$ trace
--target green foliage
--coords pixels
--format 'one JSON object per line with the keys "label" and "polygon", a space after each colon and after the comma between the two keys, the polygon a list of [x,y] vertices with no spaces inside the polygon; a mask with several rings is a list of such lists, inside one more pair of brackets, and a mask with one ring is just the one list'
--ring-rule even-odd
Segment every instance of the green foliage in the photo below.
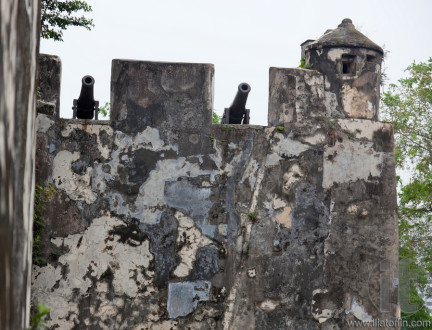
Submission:
{"label": "green foliage", "polygon": [[110,104],[109,102],[105,102],[104,105],[99,107],[99,113],[105,118],[109,118],[111,117],[111,113]]}
{"label": "green foliage", "polygon": [[42,257],[40,252],[42,245],[41,237],[45,224],[43,218],[43,216],[46,204],[52,197],[57,191],[50,185],[47,187],[43,187],[40,185],[35,185],[34,204],[33,230],[33,252],[32,259],[34,264],[39,265],[45,264],[46,260]]}
{"label": "green foliage", "polygon": [[[432,318],[428,310],[424,304],[423,299],[418,295],[418,291],[415,285],[411,282],[410,297],[410,303],[418,305],[420,307],[418,311],[413,314],[405,313],[401,310],[401,319],[409,322],[414,321],[431,321],[432,323]],[[415,327],[408,327],[402,326],[401,330],[421,330],[430,329],[421,326]]]}
{"label": "green foliage", "polygon": [[221,122],[221,118],[222,120],[221,116],[220,116],[215,112],[213,112],[212,117],[212,124],[220,124]]}
{"label": "green foliage", "polygon": [[47,329],[46,322],[45,324],[45,319],[50,310],[49,308],[46,308],[43,302],[42,302],[37,305],[37,312],[31,315],[31,324],[30,328],[27,329],[30,330],[36,330]]}
{"label": "green foliage", "polygon": [[432,92],[432,57],[426,63],[412,64],[407,68],[408,77],[400,80],[398,84],[391,84],[388,91],[382,96],[384,118],[393,123],[396,136],[396,158],[397,166],[402,169],[409,169],[413,175],[410,183],[402,187],[400,198],[400,216],[410,219],[421,218],[429,224],[432,218]]}
{"label": "green foliage", "polygon": [[41,37],[45,39],[52,39],[55,41],[63,41],[63,30],[66,30],[70,26],[74,26],[83,27],[90,31],[92,26],[94,28],[93,20],[86,18],[83,16],[74,16],[79,12],[91,12],[92,10],[91,6],[84,1],[74,0],[63,1],[57,0],[41,0]]}
{"label": "green foliage", "polygon": [[255,211],[250,211],[247,215],[250,220],[253,221],[257,220],[257,218],[258,212],[254,210]]}
{"label": "green foliage", "polygon": [[306,58],[302,57],[300,63],[299,68],[307,69],[311,69],[311,66],[310,65],[306,65],[305,59]]}
{"label": "green foliage", "polygon": [[[424,295],[428,295],[425,289],[429,279],[429,273],[422,267],[424,266],[418,258],[417,250],[407,244],[400,243],[399,254],[400,259],[399,270],[400,290],[399,294],[401,311],[401,318],[409,323],[413,321],[430,321],[432,324],[432,318],[422,298],[419,294],[421,291]],[[403,268],[404,261],[409,261],[408,267],[409,271],[409,275],[407,275],[407,270]],[[407,328],[402,326],[401,330],[410,329],[416,329],[421,330],[425,328],[421,327],[411,327]],[[409,292],[405,292],[404,286],[405,284]],[[407,302],[409,306],[406,306]],[[410,313],[409,310],[413,310]],[[407,301],[406,298],[410,299]]]}
{"label": "green foliage", "polygon": [[284,126],[278,126],[275,128],[279,131],[284,131]]}
{"label": "green foliage", "polygon": [[406,69],[407,77],[399,80],[398,84],[391,84],[387,92],[382,94],[382,107],[384,119],[390,121],[394,126],[396,142],[395,148],[397,168],[410,171],[411,176],[410,183],[404,184],[398,176],[399,194],[399,206],[398,210],[399,224],[399,251],[400,259],[409,258],[412,262],[411,269],[418,275],[417,286],[411,290],[411,301],[419,303],[422,308],[414,315],[403,314],[403,317],[409,320],[432,320],[422,300],[417,291],[425,293],[425,286],[432,273],[432,241],[430,237],[432,214],[432,81],[432,57],[427,62],[413,63]]}

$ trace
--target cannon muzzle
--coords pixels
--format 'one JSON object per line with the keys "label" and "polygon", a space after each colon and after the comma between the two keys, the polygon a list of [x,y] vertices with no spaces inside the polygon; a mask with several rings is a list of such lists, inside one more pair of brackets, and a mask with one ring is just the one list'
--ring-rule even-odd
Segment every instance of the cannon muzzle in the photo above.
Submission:
{"label": "cannon muzzle", "polygon": [[238,90],[233,102],[230,107],[225,109],[221,124],[249,124],[249,109],[246,109],[246,104],[249,93],[251,89],[250,85],[246,83],[239,83]]}
{"label": "cannon muzzle", "polygon": [[97,120],[98,106],[99,102],[94,100],[94,86],[95,80],[91,75],[87,75],[82,78],[82,85],[80,94],[79,98],[74,100],[73,104],[74,116],[73,118],[84,119],[93,119],[94,116]]}

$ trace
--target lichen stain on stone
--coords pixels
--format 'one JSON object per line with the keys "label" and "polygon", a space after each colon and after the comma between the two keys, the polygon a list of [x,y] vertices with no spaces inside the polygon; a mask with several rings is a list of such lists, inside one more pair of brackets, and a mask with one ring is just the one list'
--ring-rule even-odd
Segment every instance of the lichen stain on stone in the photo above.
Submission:
{"label": "lichen stain on stone", "polygon": [[199,135],[197,134],[190,134],[189,137],[189,142],[191,142],[193,144],[197,144],[199,141]]}
{"label": "lichen stain on stone", "polygon": [[168,92],[184,92],[193,89],[197,83],[193,76],[198,74],[194,71],[187,70],[186,68],[177,68],[174,66],[172,66],[168,68],[168,70],[163,72],[161,78],[161,85],[164,90]]}

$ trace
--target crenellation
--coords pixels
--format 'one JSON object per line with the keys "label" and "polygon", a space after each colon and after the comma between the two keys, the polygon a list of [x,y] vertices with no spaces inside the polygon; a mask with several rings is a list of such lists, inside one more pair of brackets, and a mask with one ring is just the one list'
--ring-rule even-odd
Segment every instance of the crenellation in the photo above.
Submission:
{"label": "crenellation", "polygon": [[[46,229],[42,238],[46,243],[43,252],[47,257],[60,249],[61,255],[43,265],[34,266],[32,302],[43,301],[53,309],[48,324],[52,327],[148,328],[239,329],[347,329],[347,321],[398,317],[397,287],[390,287],[386,311],[380,310],[380,263],[384,262],[391,282],[397,279],[397,232],[394,145],[392,126],[378,121],[375,84],[379,83],[379,51],[365,43],[336,45],[333,50],[325,43],[315,49],[320,40],[305,44],[306,60],[313,69],[270,68],[269,126],[247,125],[211,125],[214,68],[211,64],[169,63],[122,60],[113,60],[111,94],[112,117],[107,121],[60,119],[40,113],[38,117],[38,165],[36,174],[41,184],[52,184],[57,192],[46,208]],[[343,56],[354,54],[376,64],[369,64],[357,59],[355,69],[360,71],[344,78],[337,70],[343,70]]]}

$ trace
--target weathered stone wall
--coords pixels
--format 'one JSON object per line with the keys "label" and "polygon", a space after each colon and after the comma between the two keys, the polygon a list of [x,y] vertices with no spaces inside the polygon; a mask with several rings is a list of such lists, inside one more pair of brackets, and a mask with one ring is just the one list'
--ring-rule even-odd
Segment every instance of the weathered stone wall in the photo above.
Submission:
{"label": "weathered stone wall", "polygon": [[38,112],[45,112],[49,111],[52,112],[51,108],[54,104],[54,112],[58,118],[60,115],[60,104],[61,70],[61,59],[57,56],[43,54],[39,54],[39,63],[38,80],[39,82],[37,94],[38,98]]}
{"label": "weathered stone wall", "polygon": [[34,172],[35,101],[36,61],[39,35],[37,25],[39,14],[38,1],[10,0],[2,0],[0,14],[0,329],[25,329],[28,322],[30,294],[31,247],[33,208]]}
{"label": "weathered stone wall", "polygon": [[324,87],[325,78],[323,74],[316,71],[301,69],[296,69],[276,68],[272,67],[269,71],[270,79],[270,87],[268,117],[269,126],[274,126],[283,125],[286,123],[301,122],[306,121],[311,117],[332,117],[327,111],[330,107],[326,107],[326,101]]}
{"label": "weathered stone wall", "polygon": [[[397,314],[397,231],[393,136],[391,125],[365,119],[333,119],[327,116],[323,75],[310,70],[271,68],[270,76],[269,126],[211,125],[213,66],[205,64],[162,63],[114,60],[112,71],[112,121],[65,120],[39,113],[39,136],[46,139],[40,176],[58,191],[47,209],[46,248],[47,265],[33,268],[33,299],[52,307],[49,324],[60,328],[151,329],[346,329],[348,320],[393,319]],[[390,283],[383,288],[380,264],[384,262]]]}

